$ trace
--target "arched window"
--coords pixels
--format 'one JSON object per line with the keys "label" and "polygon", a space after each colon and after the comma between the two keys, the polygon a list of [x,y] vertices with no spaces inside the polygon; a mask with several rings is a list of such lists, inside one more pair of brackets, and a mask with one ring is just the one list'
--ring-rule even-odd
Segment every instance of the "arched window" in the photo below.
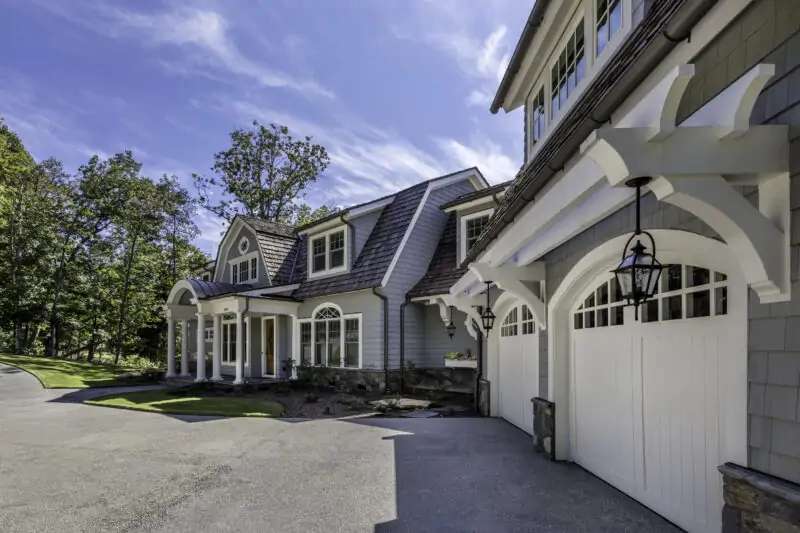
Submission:
{"label": "arched window", "polygon": [[343,315],[340,310],[331,305],[326,305],[314,312],[312,318],[300,320],[300,358],[303,363],[322,366],[348,368],[361,368],[361,314],[349,315]]}
{"label": "arched window", "polygon": [[506,316],[501,325],[500,333],[501,337],[510,337],[520,335],[532,335],[535,331],[534,318],[532,312],[528,306],[523,304],[512,309]]}
{"label": "arched window", "polygon": [[[671,320],[699,318],[727,314],[727,275],[704,268],[690,265],[665,265],[660,278],[656,294],[640,307],[639,322],[645,323]],[[573,313],[573,328],[577,330],[620,325],[624,323],[624,300],[615,278],[611,277],[601,283],[583,299]]]}
{"label": "arched window", "polygon": [[518,335],[518,308],[515,307],[508,313],[501,326],[501,337],[509,337]]}

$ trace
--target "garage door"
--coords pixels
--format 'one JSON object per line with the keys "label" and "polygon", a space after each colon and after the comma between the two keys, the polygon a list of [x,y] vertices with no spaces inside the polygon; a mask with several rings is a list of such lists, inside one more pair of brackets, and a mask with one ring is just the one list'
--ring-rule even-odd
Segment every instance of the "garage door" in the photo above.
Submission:
{"label": "garage door", "polygon": [[[725,274],[687,265],[672,265],[663,272],[658,296],[641,307],[638,321],[630,307],[623,307],[616,280],[608,274],[596,280],[572,313],[572,454],[579,464],[690,532],[719,532],[722,501],[721,480],[716,467],[721,464],[726,417],[747,417],[737,411],[745,404],[740,397],[746,394],[746,357],[733,357],[745,348],[736,345],[741,337],[733,333],[746,327],[746,314],[728,308],[747,304],[729,299],[730,281]],[[745,294],[741,286],[733,294]]]}
{"label": "garage door", "polygon": [[538,374],[538,350],[539,340],[532,313],[526,305],[520,305],[511,309],[501,322],[499,342],[499,416],[530,434],[533,434],[533,415],[531,399],[537,394]]}

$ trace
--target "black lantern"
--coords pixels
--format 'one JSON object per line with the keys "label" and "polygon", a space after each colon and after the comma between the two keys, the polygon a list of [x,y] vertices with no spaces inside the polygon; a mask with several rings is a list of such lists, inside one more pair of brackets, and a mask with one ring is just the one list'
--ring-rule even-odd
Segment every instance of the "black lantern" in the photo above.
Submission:
{"label": "black lantern", "polygon": [[453,311],[453,307],[451,306],[449,307],[450,313],[450,319],[449,323],[446,327],[447,332],[451,340],[453,338],[456,331],[456,327],[453,321],[452,315]]}
{"label": "black lantern", "polygon": [[[657,288],[659,278],[663,267],[655,257],[656,247],[653,237],[647,232],[641,230],[640,204],[641,200],[641,187],[652,181],[650,177],[639,177],[626,181],[627,186],[636,188],[636,228],[634,234],[630,237],[625,246],[621,263],[614,271],[622,295],[627,301],[627,305],[633,305],[635,310],[635,316],[638,321],[638,307],[653,296]],[[642,242],[642,236],[648,238],[652,253],[647,253],[647,248]],[[635,238],[635,244],[631,245]]]}
{"label": "black lantern", "polygon": [[492,282],[487,280],[486,285],[487,283],[486,300],[487,298],[486,306],[481,314],[481,319],[484,331],[489,332],[493,327],[494,322],[496,318],[494,314],[491,310],[490,303],[490,297],[489,290]]}

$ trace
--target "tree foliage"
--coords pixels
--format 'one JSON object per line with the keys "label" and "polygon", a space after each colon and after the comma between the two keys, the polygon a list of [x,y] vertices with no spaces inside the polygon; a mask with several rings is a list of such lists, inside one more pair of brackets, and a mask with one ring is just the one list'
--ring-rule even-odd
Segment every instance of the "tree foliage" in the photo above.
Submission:
{"label": "tree foliage", "polygon": [[[285,126],[273,124],[265,126],[255,121],[251,130],[237,129],[230,133],[231,148],[214,155],[213,176],[192,175],[202,206],[229,222],[237,213],[283,223],[294,224],[311,221],[313,217],[319,218],[336,209],[332,206],[323,206],[315,210],[300,201],[309,187],[329,165],[329,157],[325,148],[312,142],[312,138],[307,136],[296,140]],[[220,188],[224,196],[216,199],[214,192]]]}
{"label": "tree foliage", "polygon": [[100,351],[115,354],[117,359],[139,354],[155,361],[164,358],[166,322],[161,308],[175,280],[189,276],[193,266],[209,259],[190,243],[198,231],[192,220],[196,203],[174,177],[164,176],[155,182],[142,174],[142,167],[131,152],[122,152],[104,160],[94,156],[74,173],[68,173],[58,161],[49,159],[36,163],[17,136],[0,121],[0,273],[0,329],[1,349],[15,352],[63,355],[82,351],[91,359]]}

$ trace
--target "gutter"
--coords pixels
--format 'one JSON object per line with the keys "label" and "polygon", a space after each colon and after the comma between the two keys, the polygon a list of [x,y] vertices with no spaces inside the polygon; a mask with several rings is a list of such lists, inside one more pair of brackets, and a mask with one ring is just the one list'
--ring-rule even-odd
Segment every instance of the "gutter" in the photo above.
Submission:
{"label": "gutter", "polygon": [[401,373],[400,378],[400,392],[405,393],[405,311],[406,307],[411,301],[410,297],[407,294],[404,301],[400,306],[400,355],[399,353],[400,361],[400,369]]}
{"label": "gutter", "polygon": [[387,296],[378,291],[382,289],[382,287],[374,287],[372,290],[373,294],[378,297],[383,301],[383,349],[384,371],[384,392],[388,391],[389,379],[389,301]]}
{"label": "gutter", "polygon": [[510,61],[490,108],[491,114],[496,114],[499,109],[502,105],[514,78],[520,69],[527,49],[538,31],[544,18],[545,13],[550,4],[551,0],[536,0],[527,20],[521,36],[515,48]]}
{"label": "gutter", "polygon": [[[568,115],[562,119],[561,127],[554,131],[539,153],[545,158],[548,148],[552,152],[547,163],[534,173],[533,164],[537,162],[536,157],[524,167],[517,176],[516,183],[520,185],[527,181],[522,191],[502,213],[502,223],[491,224],[485,237],[481,239],[465,259],[464,264],[474,261],[517,215],[554,176],[562,171],[566,163],[578,152],[583,141],[593,132],[610,121],[612,115],[662,61],[683,41],[689,38],[693,28],[719,0],[665,0],[654,5],[651,9],[669,9],[671,5],[679,4],[663,28],[645,47],[639,57],[635,59],[605,92],[593,107],[583,114],[583,118],[571,132],[566,129],[570,115],[582,112],[580,107],[589,105],[585,99],[576,101]],[[646,19],[631,31],[647,31]],[[557,134],[567,138],[560,147],[557,143]],[[602,70],[594,80],[595,84],[605,74]],[[591,86],[585,90],[584,95],[591,94]],[[539,0],[534,9],[540,5],[548,2]],[[623,52],[626,47],[624,43],[617,53]],[[508,193],[514,193],[513,186]],[[498,95],[506,94],[498,90]],[[627,43],[632,38],[629,34]]]}

